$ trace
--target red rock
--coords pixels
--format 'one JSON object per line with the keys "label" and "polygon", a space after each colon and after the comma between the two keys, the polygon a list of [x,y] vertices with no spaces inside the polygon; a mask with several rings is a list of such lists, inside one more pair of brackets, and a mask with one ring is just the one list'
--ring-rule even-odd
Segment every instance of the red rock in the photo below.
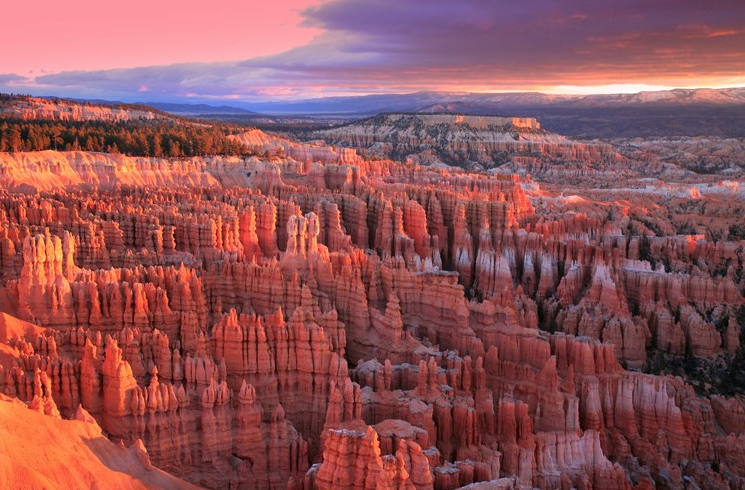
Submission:
{"label": "red rock", "polygon": [[[711,358],[740,348],[736,314],[744,300],[737,246],[680,237],[651,237],[646,253],[657,265],[640,260],[641,239],[628,240],[618,219],[626,203],[591,212],[593,205],[564,197],[578,212],[557,217],[535,182],[517,177],[467,173],[363,159],[352,152],[255,133],[241,138],[271,152],[285,152],[269,161],[225,158],[164,161],[77,153],[0,156],[6,186],[0,194],[0,309],[49,329],[14,326],[0,344],[0,389],[37,411],[98,423],[113,440],[123,439],[140,466],[154,465],[206,487],[287,488],[337,487],[474,488],[619,488],[680,487],[686,478],[700,486],[740,488],[743,477],[742,404],[738,399],[700,397],[680,380],[627,372],[621,366],[642,367],[654,353]],[[27,184],[56,192],[27,196],[11,190]],[[37,183],[22,172],[38,166]],[[85,185],[86,196],[72,188]]]}

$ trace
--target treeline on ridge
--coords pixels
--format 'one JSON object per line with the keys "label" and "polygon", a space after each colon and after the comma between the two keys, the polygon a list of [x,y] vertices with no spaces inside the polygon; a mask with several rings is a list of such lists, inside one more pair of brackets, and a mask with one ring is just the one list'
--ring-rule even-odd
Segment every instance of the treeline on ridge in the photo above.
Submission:
{"label": "treeline on ridge", "polygon": [[92,107],[98,107],[108,109],[119,109],[133,111],[138,110],[168,117],[175,117],[166,112],[144,104],[98,101],[90,101],[78,99],[68,99],[61,97],[39,97],[28,94],[0,93],[0,107],[21,101],[30,103],[35,99],[43,99],[61,105]]}
{"label": "treeline on ridge", "polygon": [[0,120],[0,151],[36,151],[49,150],[121,153],[133,156],[168,157],[184,157],[214,155],[248,155],[252,152],[237,141],[231,139],[227,136],[246,129],[220,124],[207,124],[186,123],[167,119],[123,121],[119,122],[91,121],[67,121],[25,120],[9,118]]}

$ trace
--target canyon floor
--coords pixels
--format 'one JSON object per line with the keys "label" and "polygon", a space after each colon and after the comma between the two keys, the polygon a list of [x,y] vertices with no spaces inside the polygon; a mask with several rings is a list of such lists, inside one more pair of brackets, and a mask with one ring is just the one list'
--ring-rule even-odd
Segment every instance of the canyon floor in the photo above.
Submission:
{"label": "canyon floor", "polygon": [[[530,121],[391,115],[304,135],[301,140],[256,130],[231,131],[230,142],[248,155],[152,157],[79,150],[0,152],[0,484],[3,488],[426,489],[745,489],[745,402],[744,149],[742,139],[700,136],[578,141],[542,130]],[[30,120],[159,121],[161,112],[41,103],[12,114]]]}

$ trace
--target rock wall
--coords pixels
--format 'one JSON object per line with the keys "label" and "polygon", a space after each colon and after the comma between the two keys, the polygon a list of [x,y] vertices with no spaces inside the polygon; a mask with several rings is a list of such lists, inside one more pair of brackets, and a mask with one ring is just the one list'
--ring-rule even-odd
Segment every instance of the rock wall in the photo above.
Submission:
{"label": "rock wall", "polygon": [[[310,137],[322,139],[328,143],[353,148],[371,156],[408,160],[423,164],[440,163],[468,168],[491,169],[510,162],[521,168],[528,162],[547,163],[560,160],[585,164],[620,160],[620,155],[609,145],[596,142],[584,143],[568,139],[560,135],[540,129],[540,124],[533,118],[458,115],[454,114],[392,114],[379,115],[333,128],[313,132]],[[539,173],[537,166],[534,173]]]}
{"label": "rock wall", "polygon": [[[195,484],[211,488],[455,488],[492,482],[493,488],[681,488],[690,481],[704,488],[739,488],[745,484],[742,402],[734,397],[703,398],[679,378],[638,373],[655,353],[707,359],[738,351],[741,328],[736,316],[743,303],[742,257],[732,245],[675,237],[652,239],[648,254],[670,265],[655,268],[639,258],[639,237],[625,235],[614,223],[582,215],[538,215],[519,178],[437,170],[341,155],[329,147],[320,153],[293,142],[294,158],[160,162],[162,180],[145,178],[154,163],[141,159],[126,160],[135,174],[113,185],[98,178],[106,164],[89,173],[82,164],[102,157],[85,154],[3,154],[0,159],[17,182],[0,190],[0,304],[5,312],[45,328],[6,336],[0,358],[0,391],[44,412],[72,418],[81,406],[114,441],[143,442],[153,464]],[[53,179],[39,187],[21,169],[46,161]],[[55,192],[25,193],[25,184]]]}

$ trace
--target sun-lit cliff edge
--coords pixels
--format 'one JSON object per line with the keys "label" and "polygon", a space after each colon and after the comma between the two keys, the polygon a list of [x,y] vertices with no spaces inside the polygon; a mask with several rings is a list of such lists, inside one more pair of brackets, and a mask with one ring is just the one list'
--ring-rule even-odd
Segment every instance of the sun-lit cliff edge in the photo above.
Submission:
{"label": "sun-lit cliff edge", "polygon": [[534,118],[448,114],[407,114],[386,113],[332,128],[313,132],[311,136],[333,144],[355,148],[366,154],[426,164],[431,163],[443,163],[472,169],[495,168],[520,158],[546,162],[563,160],[582,163],[613,160],[620,158],[610,145],[596,142],[590,143],[575,141],[560,135],[540,129],[540,123]]}

